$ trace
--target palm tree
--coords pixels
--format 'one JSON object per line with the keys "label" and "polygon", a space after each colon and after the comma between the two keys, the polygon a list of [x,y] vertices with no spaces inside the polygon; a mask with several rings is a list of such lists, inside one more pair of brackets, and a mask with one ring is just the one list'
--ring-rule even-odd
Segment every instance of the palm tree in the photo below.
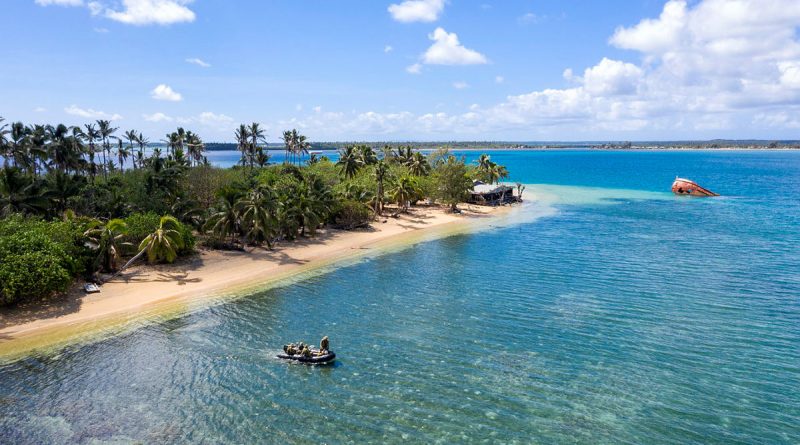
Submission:
{"label": "palm tree", "polygon": [[273,249],[271,241],[275,234],[275,229],[277,218],[277,211],[279,204],[274,194],[273,190],[267,187],[258,187],[252,191],[245,199],[239,201],[237,204],[242,223],[245,227],[245,237],[252,243],[266,242],[269,249]]}
{"label": "palm tree", "polygon": [[27,131],[27,143],[28,167],[29,171],[35,175],[38,175],[39,166],[42,165],[47,167],[48,155],[47,142],[47,134],[45,126],[41,125],[35,125]]}
{"label": "palm tree", "polygon": [[49,147],[49,154],[58,171],[66,173],[69,164],[73,162],[74,155],[74,145],[68,140],[69,128],[62,124],[57,126],[48,125],[45,127],[46,135],[50,142]]}
{"label": "palm tree", "polygon": [[375,215],[381,215],[383,210],[384,198],[384,181],[389,171],[388,166],[385,161],[380,160],[375,164],[374,175],[377,185],[376,191],[375,210]]}
{"label": "palm tree", "polygon": [[296,130],[292,130],[293,134],[294,144],[294,148],[297,154],[298,158],[298,165],[301,160],[303,155],[308,155],[311,144],[307,140],[306,136],[299,134]]}
{"label": "palm tree", "polygon": [[97,129],[94,124],[85,124],[85,132],[82,133],[88,144],[89,162],[89,172],[93,182],[97,171],[95,160],[96,148],[95,142],[101,139],[100,133]]}
{"label": "palm tree", "polygon": [[162,216],[157,230],[143,239],[139,246],[140,253],[146,251],[149,263],[154,263],[161,260],[164,260],[170,263],[176,259],[178,251],[185,246],[182,235],[178,230],[180,224],[178,220],[171,216]]}
{"label": "palm tree", "polygon": [[294,153],[295,149],[294,150],[296,130],[294,133],[288,130],[283,132],[283,139],[285,147],[285,158],[284,163],[288,163],[290,158],[289,157],[290,153]]}
{"label": "palm tree", "polygon": [[11,167],[0,170],[0,216],[5,216],[15,213],[23,213],[38,214],[43,213],[47,206],[47,200],[41,195],[38,185],[34,179],[25,175],[16,167]]}
{"label": "palm tree", "polygon": [[355,146],[347,146],[339,152],[339,159],[336,164],[341,170],[343,175],[347,178],[353,178],[358,172],[362,165],[359,159]]}
{"label": "palm tree", "polygon": [[[103,154],[104,172],[104,176],[107,177],[107,171],[108,161],[110,160],[111,152],[111,147],[110,143],[111,139],[117,139],[113,134],[119,128],[111,127],[111,122],[107,120],[97,120],[98,130],[102,142]],[[108,152],[108,158],[106,155]]]}
{"label": "palm tree", "polygon": [[252,163],[249,156],[249,140],[250,136],[248,127],[244,124],[240,124],[239,128],[235,132],[235,136],[237,143],[237,148],[241,153],[241,157],[240,162],[242,166],[245,166]]}
{"label": "palm tree", "polygon": [[57,214],[63,213],[67,208],[67,204],[69,199],[79,194],[86,183],[85,177],[77,174],[73,175],[59,171],[53,171],[45,178],[45,187],[47,191],[47,197],[50,201],[52,206]]}
{"label": "palm tree", "polygon": [[117,153],[120,169],[122,171],[124,171],[124,161],[129,157],[131,153],[128,148],[124,147],[122,139],[118,139],[118,146]]}
{"label": "palm tree", "polygon": [[188,148],[188,153],[190,164],[199,165],[203,158],[204,144],[199,136],[191,131],[186,131],[184,139],[185,139],[185,143]]}
{"label": "palm tree", "polygon": [[11,135],[11,141],[10,156],[15,167],[25,167],[28,159],[26,148],[26,141],[28,130],[22,122],[14,122],[11,126],[10,137]]}
{"label": "palm tree", "polygon": [[4,167],[7,168],[8,166],[9,153],[10,143],[7,137],[11,131],[7,130],[8,126],[7,124],[2,124],[5,120],[4,118],[0,117],[0,135],[0,154],[3,158]]}
{"label": "palm tree", "polygon": [[410,159],[406,165],[409,169],[412,175],[417,176],[423,176],[427,175],[431,171],[431,167],[426,156],[425,156],[420,152],[415,152]]}
{"label": "palm tree", "polygon": [[140,132],[136,138],[136,140],[139,150],[136,155],[138,162],[139,166],[142,167],[145,159],[147,155],[146,154],[146,150],[150,142],[144,135]]}
{"label": "palm tree", "polygon": [[251,167],[252,167],[259,149],[259,142],[264,143],[266,142],[264,130],[260,128],[260,124],[255,122],[254,122],[249,126],[248,131],[250,138],[250,145],[249,149],[251,154]]}
{"label": "palm tree", "polygon": [[137,132],[134,130],[129,130],[124,133],[124,137],[128,142],[128,152],[133,155],[132,158],[132,166],[134,170],[137,168],[137,158],[135,153],[133,152],[134,148],[134,143],[137,142]]}
{"label": "palm tree", "polygon": [[217,236],[223,239],[229,235],[231,238],[230,242],[234,244],[236,235],[238,235],[240,227],[240,219],[238,202],[241,195],[239,191],[229,187],[218,190],[219,202],[219,206],[217,211],[210,216],[206,224],[206,229],[210,229]]}
{"label": "palm tree", "polygon": [[128,232],[127,224],[121,219],[113,219],[103,224],[96,220],[89,229],[84,232],[84,236],[88,238],[88,246],[99,253],[95,264],[101,266],[103,270],[114,273],[117,269],[117,263],[121,255],[121,250],[122,246],[130,245],[130,243],[122,242],[122,240]]}
{"label": "palm tree", "polygon": [[372,147],[367,145],[361,145],[357,147],[359,154],[359,159],[362,165],[373,165],[377,163],[378,159],[377,155]]}
{"label": "palm tree", "polygon": [[408,210],[410,201],[412,201],[419,192],[414,178],[409,176],[403,176],[398,181],[395,187],[391,192],[392,200],[397,203],[401,213]]}

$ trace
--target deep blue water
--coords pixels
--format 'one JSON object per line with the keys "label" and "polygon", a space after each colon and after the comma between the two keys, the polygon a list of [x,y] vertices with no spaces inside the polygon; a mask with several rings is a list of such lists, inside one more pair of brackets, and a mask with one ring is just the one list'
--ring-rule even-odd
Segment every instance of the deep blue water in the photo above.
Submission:
{"label": "deep blue water", "polygon": [[[800,444],[800,152],[492,152],[493,159],[508,166],[513,180],[528,184],[526,204],[494,229],[432,241],[397,252],[371,258],[317,276],[99,342],[29,358],[0,368],[0,443],[363,443],[367,442],[484,443]],[[327,333],[340,359],[330,368],[289,365],[270,358],[285,341],[303,338],[314,342]],[[679,198],[666,193],[675,175],[692,178],[725,196],[712,199]]]}

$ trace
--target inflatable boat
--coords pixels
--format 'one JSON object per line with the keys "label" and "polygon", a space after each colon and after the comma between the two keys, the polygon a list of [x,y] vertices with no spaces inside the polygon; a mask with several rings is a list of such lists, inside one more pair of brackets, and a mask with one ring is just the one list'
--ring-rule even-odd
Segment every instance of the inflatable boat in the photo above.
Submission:
{"label": "inflatable boat", "polygon": [[333,362],[336,357],[335,353],[332,351],[327,351],[327,354],[319,355],[319,349],[311,349],[311,356],[307,357],[301,354],[290,355],[283,353],[277,355],[277,358],[281,359],[294,361],[306,364],[327,364]]}

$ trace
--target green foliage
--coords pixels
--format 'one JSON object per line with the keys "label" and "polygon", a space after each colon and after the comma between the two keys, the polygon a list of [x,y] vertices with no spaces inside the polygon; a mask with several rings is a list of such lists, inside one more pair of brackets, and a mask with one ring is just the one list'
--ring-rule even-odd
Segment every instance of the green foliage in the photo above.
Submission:
{"label": "green foliage", "polygon": [[181,223],[173,217],[169,216],[164,216],[160,218],[158,227],[155,231],[142,240],[138,247],[140,251],[146,252],[149,263],[155,263],[161,261],[169,263],[173,262],[177,257],[180,251],[186,248],[181,231]]}
{"label": "green foliage", "polygon": [[[134,213],[130,215],[124,220],[127,226],[127,232],[123,240],[133,246],[137,246],[147,237],[156,231],[161,224],[162,216],[152,212],[145,213]],[[181,246],[177,251],[178,255],[184,255],[192,253],[196,244],[196,240],[189,226],[178,221],[174,228],[179,234],[181,238]],[[134,253],[130,248],[127,251],[128,254]]]}
{"label": "green foliage", "polygon": [[82,227],[78,221],[56,221],[50,222],[14,216],[0,220],[0,304],[8,304],[27,299],[46,297],[55,292],[66,290],[75,275],[83,272],[91,257],[90,253],[82,244]]}
{"label": "green foliage", "polygon": [[360,227],[366,227],[373,218],[373,211],[367,204],[354,200],[345,199],[337,201],[332,210],[332,222],[334,227],[347,230],[351,230]]}
{"label": "green foliage", "polygon": [[456,210],[457,204],[464,201],[468,196],[469,191],[472,187],[472,180],[469,175],[469,171],[463,158],[458,158],[450,154],[444,153],[435,160],[434,165],[433,176],[436,182],[436,187],[434,191],[434,196],[443,203],[451,206],[451,209]]}

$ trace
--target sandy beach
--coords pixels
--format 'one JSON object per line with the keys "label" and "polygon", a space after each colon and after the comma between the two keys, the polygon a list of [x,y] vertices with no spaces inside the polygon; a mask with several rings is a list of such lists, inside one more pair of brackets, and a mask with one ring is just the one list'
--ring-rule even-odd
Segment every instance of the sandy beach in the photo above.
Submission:
{"label": "sandy beach", "polygon": [[355,231],[323,230],[317,237],[279,244],[271,251],[259,248],[242,252],[199,249],[196,255],[180,260],[176,264],[151,266],[143,264],[128,269],[122,275],[103,285],[99,294],[86,295],[77,287],[67,294],[46,303],[0,310],[0,359],[13,359],[37,350],[59,347],[79,341],[97,339],[159,319],[186,313],[250,292],[280,284],[295,277],[341,262],[430,239],[473,229],[507,209],[475,206],[462,206],[462,214],[452,214],[439,207],[417,207],[398,217],[383,217],[369,228]]}

